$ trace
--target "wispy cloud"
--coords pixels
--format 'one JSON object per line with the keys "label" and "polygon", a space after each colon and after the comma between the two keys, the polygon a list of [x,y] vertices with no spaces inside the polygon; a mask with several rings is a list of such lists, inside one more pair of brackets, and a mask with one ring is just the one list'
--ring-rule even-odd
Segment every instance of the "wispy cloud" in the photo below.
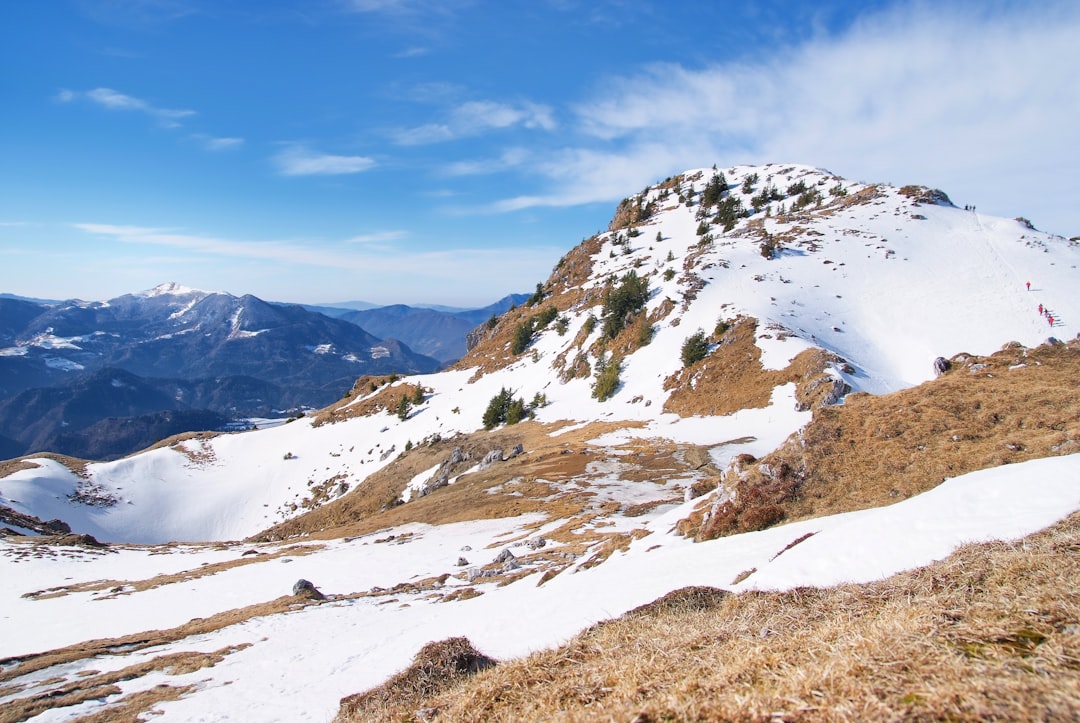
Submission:
{"label": "wispy cloud", "polygon": [[247,241],[221,238],[181,232],[176,229],[93,223],[74,223],[73,227],[84,232],[131,244],[171,247],[195,254],[262,260],[314,266],[337,267],[343,263],[343,256],[320,248],[282,241]]}
{"label": "wispy cloud", "polygon": [[408,236],[408,232],[403,230],[391,230],[357,235],[347,239],[347,243],[360,244],[377,244],[400,240]]}
{"label": "wispy cloud", "polygon": [[456,176],[485,175],[504,171],[521,166],[531,158],[533,154],[526,148],[511,148],[502,152],[498,157],[488,159],[459,161],[450,164],[442,170],[446,175]]}
{"label": "wispy cloud", "polygon": [[402,59],[407,58],[420,57],[430,53],[430,49],[425,47],[413,46],[400,51],[393,56],[396,58]]}
{"label": "wispy cloud", "polygon": [[474,283],[476,268],[483,268],[495,278],[504,273],[507,278],[521,276],[526,269],[531,275],[539,259],[548,263],[555,250],[539,248],[523,248],[510,255],[502,249],[445,248],[437,250],[382,248],[357,241],[366,238],[371,241],[400,239],[406,235],[402,230],[356,237],[337,244],[320,243],[308,245],[285,241],[246,241],[187,233],[175,229],[93,223],[76,223],[71,226],[86,233],[128,244],[173,248],[192,256],[216,256],[286,264],[282,268],[303,266],[356,272],[385,284],[387,275],[405,274],[412,280],[436,279],[465,288]]}
{"label": "wispy cloud", "polygon": [[1062,173],[1080,163],[1080,145],[1075,140],[1074,119],[1080,115],[1080,93],[1066,91],[1076,88],[1075,68],[1080,66],[1080,14],[1073,3],[1045,3],[1036,14],[1018,5],[966,6],[964,11],[919,3],[864,17],[842,33],[779,50],[757,61],[690,68],[679,65],[654,65],[627,76],[604,79],[600,92],[574,107],[578,145],[536,156],[527,170],[548,179],[550,191],[502,201],[494,210],[616,199],[670,173],[710,163],[789,161],[826,165],[846,175],[869,180],[961,185],[1004,199],[1011,191],[999,181],[1027,168],[1052,166]]}
{"label": "wispy cloud", "polygon": [[156,118],[161,125],[172,128],[180,126],[180,119],[195,115],[197,111],[186,109],[173,109],[156,106],[144,100],[109,88],[100,87],[87,91],[73,91],[69,89],[61,89],[55,96],[55,100],[62,103],[68,103],[78,100],[84,99],[109,110],[128,111],[137,111]]}
{"label": "wispy cloud", "polygon": [[375,159],[364,156],[324,154],[314,151],[303,145],[291,145],[275,155],[273,160],[280,174],[288,176],[323,175],[339,175],[359,173],[368,170],[376,165]]}
{"label": "wispy cloud", "polygon": [[237,149],[245,143],[244,138],[234,137],[215,137],[204,134],[192,134],[191,138],[199,142],[205,150],[216,152]]}
{"label": "wispy cloud", "polygon": [[454,107],[443,121],[400,130],[394,134],[395,141],[402,145],[418,145],[442,142],[459,138],[479,135],[492,130],[500,130],[518,126],[528,129],[551,131],[556,128],[553,110],[547,105],[529,102],[515,104],[490,101],[469,101]]}

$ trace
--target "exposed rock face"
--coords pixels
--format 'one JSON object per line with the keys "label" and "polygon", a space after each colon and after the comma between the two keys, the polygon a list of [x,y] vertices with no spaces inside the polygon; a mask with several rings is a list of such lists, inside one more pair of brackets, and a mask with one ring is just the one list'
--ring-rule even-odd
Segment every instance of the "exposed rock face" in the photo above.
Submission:
{"label": "exposed rock face", "polygon": [[486,322],[479,325],[466,334],[466,348],[467,352],[473,349],[488,338],[492,336],[495,330]]}

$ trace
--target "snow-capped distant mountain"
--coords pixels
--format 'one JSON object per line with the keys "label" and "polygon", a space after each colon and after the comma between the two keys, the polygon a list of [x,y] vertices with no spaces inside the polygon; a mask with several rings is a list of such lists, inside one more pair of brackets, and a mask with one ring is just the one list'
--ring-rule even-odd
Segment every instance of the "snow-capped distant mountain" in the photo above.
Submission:
{"label": "snow-capped distant mountain", "polygon": [[[359,375],[368,374],[431,372],[439,367],[439,361],[416,353],[394,339],[379,339],[353,324],[291,306],[272,305],[257,298],[201,291],[171,283],[101,302],[69,301],[47,306],[13,300],[0,300],[0,399],[13,400],[14,409],[40,408],[41,400],[59,393],[36,394],[37,403],[16,400],[18,395],[45,388],[77,385],[81,376],[116,368],[144,378],[157,389],[174,395],[173,404],[137,412],[207,409],[230,417],[269,416],[300,407],[319,407],[339,398]],[[11,411],[0,420],[0,432],[24,443],[24,450],[40,451],[61,432],[69,435],[86,425],[71,428],[74,418],[42,430],[41,425],[56,415],[52,409],[30,426],[19,424]],[[102,401],[99,417],[81,420],[90,425],[107,415],[108,402]],[[104,457],[133,449],[98,449]],[[128,402],[115,401],[114,409],[131,408]]]}
{"label": "snow-capped distant mountain", "polygon": [[[85,570],[13,551],[2,560],[9,589],[0,611],[27,621],[0,654],[15,655],[131,633],[141,659],[195,650],[221,661],[166,681],[184,689],[153,704],[167,718],[328,720],[341,696],[384,681],[427,642],[465,633],[486,653],[503,659],[560,642],[575,631],[691,583],[740,590],[868,580],[942,557],[963,541],[1026,535],[1079,509],[1080,427],[1072,413],[1042,416],[1046,404],[1034,400],[1048,378],[1068,391],[1078,352],[1080,244],[1037,231],[1024,220],[989,217],[955,206],[940,190],[849,182],[826,171],[795,165],[696,169],[665,180],[622,202],[609,229],[568,250],[538,294],[479,329],[469,353],[451,370],[357,384],[345,398],[316,414],[271,429],[183,440],[115,462],[85,465],[40,457],[0,478],[0,505],[107,540],[142,543],[247,540],[243,545],[191,546],[121,549],[114,555],[83,554]],[[889,458],[884,479],[863,480],[793,492],[813,481],[809,448],[822,420],[838,420],[828,437],[845,461],[895,441],[913,463]],[[174,320],[209,304],[199,317],[224,339],[261,339],[270,317],[205,297]],[[122,640],[48,672],[62,679],[110,666]],[[78,714],[103,711],[167,679],[153,671],[114,698],[94,698]],[[717,541],[696,533],[758,498],[765,501]],[[90,600],[105,613],[81,625],[40,625],[49,613],[68,620]],[[297,577],[313,581],[329,599],[282,598]],[[881,487],[878,510],[842,501],[864,484]],[[896,416],[877,429],[866,399],[892,400]],[[845,514],[815,517],[803,507],[832,494]],[[57,355],[79,342],[54,328],[39,338]],[[45,674],[34,669],[19,684],[36,685]]]}

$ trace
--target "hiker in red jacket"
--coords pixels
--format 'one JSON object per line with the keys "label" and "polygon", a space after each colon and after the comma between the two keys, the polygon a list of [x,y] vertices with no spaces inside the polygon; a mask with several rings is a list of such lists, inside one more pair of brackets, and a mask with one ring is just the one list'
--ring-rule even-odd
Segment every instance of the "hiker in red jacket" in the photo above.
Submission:
{"label": "hiker in red jacket", "polygon": [[1048,322],[1051,327],[1054,325],[1054,317],[1052,316],[1048,316]]}
{"label": "hiker in red jacket", "polygon": [[1044,314],[1044,308],[1042,304],[1040,303],[1038,307],[1038,310],[1041,316],[1042,315]]}
{"label": "hiker in red jacket", "polygon": [[1028,291],[1030,291],[1030,287],[1031,285],[1029,281],[1027,282],[1026,283],[1026,287]]}

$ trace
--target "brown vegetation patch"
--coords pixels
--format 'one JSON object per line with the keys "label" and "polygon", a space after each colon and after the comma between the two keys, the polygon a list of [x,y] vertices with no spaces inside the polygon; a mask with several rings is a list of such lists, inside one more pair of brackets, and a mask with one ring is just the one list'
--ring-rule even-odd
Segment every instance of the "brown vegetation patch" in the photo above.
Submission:
{"label": "brown vegetation patch", "polygon": [[[591,277],[594,256],[603,244],[600,236],[594,236],[583,241],[559,261],[547,282],[543,284],[544,298],[533,307],[523,306],[509,310],[496,319],[494,326],[488,330],[479,343],[468,351],[452,368],[474,370],[473,382],[485,373],[503,368],[517,359],[510,351],[516,329],[547,306],[553,306],[559,314],[581,307],[591,302],[595,292],[582,288]],[[557,333],[550,325],[541,333]]]}
{"label": "brown vegetation patch", "polygon": [[[582,511],[586,502],[579,495],[563,494],[553,484],[584,474],[586,464],[594,458],[584,453],[589,439],[628,426],[624,423],[596,423],[552,438],[549,433],[563,424],[549,426],[530,421],[507,427],[434,441],[406,452],[344,496],[296,518],[281,523],[251,538],[256,541],[274,541],[301,535],[323,538],[359,535],[415,522],[437,525],[479,519],[493,519],[539,512],[555,517],[570,518]],[[452,472],[459,475],[478,463],[491,450],[509,451],[521,443],[525,453],[460,477],[455,483],[401,505],[400,498],[409,480],[432,467],[445,463],[456,446],[462,449],[463,460]]]}
{"label": "brown vegetation patch", "polygon": [[796,384],[796,398],[802,408],[809,408],[822,404],[828,399],[837,378],[826,372],[830,365],[839,361],[834,355],[819,349],[806,350],[796,356],[785,370],[765,370],[761,363],[761,349],[756,345],[757,319],[745,317],[734,321],[722,335],[711,334],[708,341],[719,346],[702,360],[680,370],[665,380],[664,389],[670,392],[662,411],[683,416],[725,416],[743,409],[768,407],[775,387],[792,382]]}
{"label": "brown vegetation patch", "polygon": [[[73,583],[23,594],[24,599],[41,600],[60,597],[76,593],[89,593],[109,590],[109,594],[96,599],[108,599],[174,584],[182,583],[213,575],[227,570],[252,564],[266,562],[286,557],[302,557],[324,548],[322,544],[308,544],[304,545],[293,545],[252,556],[242,556],[232,560],[202,565],[196,568],[175,573],[157,575],[151,578],[131,581],[109,580],[97,580]],[[59,544],[56,538],[21,538],[17,541],[34,548]]]}
{"label": "brown vegetation patch", "polygon": [[395,414],[403,396],[411,400],[418,391],[422,394],[424,389],[418,385],[397,381],[397,376],[387,377],[362,376],[355,382],[351,391],[339,402],[323,409],[313,418],[312,427],[318,427],[327,424],[332,424],[355,418],[371,416],[385,412]]}
{"label": "brown vegetation patch", "polygon": [[[75,680],[65,678],[58,680],[31,696],[7,702],[0,713],[0,723],[23,721],[47,711],[76,705],[122,692],[116,683],[139,678],[151,672],[163,672],[169,675],[182,675],[215,665],[228,655],[248,647],[247,643],[208,653],[196,652],[181,652],[163,655],[114,671],[79,677]],[[126,713],[131,721],[158,701],[175,699],[194,687],[175,688],[160,685],[156,695],[142,695],[135,699],[130,696],[120,699],[124,711],[110,707],[93,717],[101,720],[123,720],[120,713]]]}
{"label": "brown vegetation patch", "polygon": [[370,720],[385,714],[390,706],[414,706],[421,701],[439,693],[481,671],[496,665],[496,661],[475,649],[467,638],[457,637],[425,645],[416,655],[408,668],[392,677],[384,684],[367,692],[346,697],[342,699],[336,720]]}
{"label": "brown vegetation patch", "polygon": [[1048,344],[1029,350],[1013,343],[989,357],[955,356],[951,372],[919,386],[887,395],[849,394],[844,405],[815,408],[813,421],[776,451],[748,465],[731,469],[722,482],[735,501],[713,500],[679,525],[685,533],[705,539],[746,529],[739,519],[756,505],[778,506],[783,513],[777,517],[775,508],[769,516],[791,520],[887,505],[933,488],[948,478],[987,468],[1044,457],[1080,452],[1080,396],[1076,380],[1080,377],[1080,340],[1066,344]]}
{"label": "brown vegetation patch", "polygon": [[[728,594],[706,588],[679,591],[613,621],[590,628],[563,646],[497,665],[432,696],[389,704],[366,721],[418,721],[418,710],[437,709],[439,721],[597,720],[798,721],[896,720],[1076,720],[1080,715],[1080,605],[1073,591],[1080,572],[1080,518],[1079,514],[1022,541],[965,546],[943,561],[875,583],[823,589]],[[344,714],[339,721],[361,720]]]}
{"label": "brown vegetation patch", "polygon": [[41,452],[0,462],[0,480],[19,471],[40,468],[40,465],[34,462],[35,459],[48,459],[58,462],[78,477],[89,479],[89,473],[87,468],[90,463],[89,461],[50,452]]}

